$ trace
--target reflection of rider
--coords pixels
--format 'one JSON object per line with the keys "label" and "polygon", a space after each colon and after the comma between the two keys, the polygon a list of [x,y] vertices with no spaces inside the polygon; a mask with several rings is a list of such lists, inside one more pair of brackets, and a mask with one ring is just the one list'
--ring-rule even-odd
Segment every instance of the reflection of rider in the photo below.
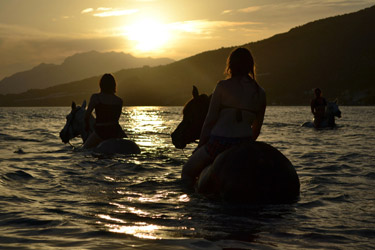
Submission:
{"label": "reflection of rider", "polygon": [[119,118],[121,114],[123,102],[121,98],[115,95],[116,89],[116,82],[114,77],[110,74],[104,74],[100,81],[100,93],[93,94],[90,99],[89,105],[87,110],[85,114],[85,130],[89,132],[89,119],[92,112],[95,108],[96,119],[94,131],[90,135],[84,144],[84,148],[91,148],[96,146],[104,140],[111,138],[122,138],[127,136],[119,124]]}
{"label": "reflection of rider", "polygon": [[266,98],[264,90],[259,86],[255,80],[254,68],[254,62],[250,51],[244,48],[237,48],[231,54],[227,60],[227,65],[226,72],[229,78],[218,83],[213,93],[208,112],[201,133],[198,147],[183,168],[182,173],[182,179],[188,186],[192,187],[200,174],[205,167],[212,163],[216,156],[232,146],[243,142],[256,140],[260,133],[264,117],[266,105]]}
{"label": "reflection of rider", "polygon": [[320,89],[318,88],[317,88],[314,90],[315,98],[311,100],[311,111],[314,116],[314,125],[315,127],[319,127],[324,117],[325,113],[325,108],[327,104],[326,100],[322,97],[322,93]]}

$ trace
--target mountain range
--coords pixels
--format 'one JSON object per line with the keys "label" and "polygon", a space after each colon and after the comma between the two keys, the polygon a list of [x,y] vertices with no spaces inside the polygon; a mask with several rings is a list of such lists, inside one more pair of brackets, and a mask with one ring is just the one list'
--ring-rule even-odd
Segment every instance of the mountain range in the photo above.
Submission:
{"label": "mountain range", "polygon": [[19,72],[0,81],[0,94],[21,93],[31,89],[40,89],[79,80],[109,72],[113,72],[128,68],[135,68],[145,66],[154,66],[171,63],[173,60],[166,58],[137,58],[131,55],[120,52],[110,52],[102,53],[95,51],[88,51],[90,52],[80,53],[67,57],[61,65],[40,63],[41,64],[27,71]]}
{"label": "mountain range", "polygon": [[[267,39],[242,45],[252,50],[256,64],[256,78],[258,82],[266,91],[268,104],[279,105],[308,105],[313,97],[313,88],[320,87],[328,101],[338,98],[340,105],[375,105],[375,6],[352,13],[321,19],[292,29],[286,33],[278,34]],[[224,77],[225,60],[234,47],[229,47],[204,52],[172,63],[152,67],[148,66],[120,70],[114,73],[118,83],[118,95],[124,99],[125,105],[182,105],[191,97],[192,85],[196,85],[202,93],[211,93],[218,81]],[[20,94],[10,94],[0,96],[0,106],[51,106],[55,105],[68,106],[73,100],[79,103],[84,99],[88,100],[91,94],[98,91],[98,83],[100,76],[96,76],[39,90],[34,89]]]}

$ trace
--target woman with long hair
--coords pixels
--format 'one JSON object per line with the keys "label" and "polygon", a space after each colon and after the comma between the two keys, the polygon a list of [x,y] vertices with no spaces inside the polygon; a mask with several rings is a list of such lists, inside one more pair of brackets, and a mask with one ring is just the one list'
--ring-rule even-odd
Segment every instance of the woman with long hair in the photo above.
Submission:
{"label": "woman with long hair", "polygon": [[116,82],[114,76],[111,74],[104,74],[100,80],[99,84],[100,92],[96,93],[91,96],[89,104],[85,114],[85,127],[86,131],[89,131],[89,119],[91,114],[95,109],[96,119],[95,126],[89,137],[84,144],[84,148],[92,148],[97,146],[101,142],[107,139],[112,138],[122,138],[127,137],[125,133],[119,124],[119,120],[122,110],[123,100],[115,94],[116,92]]}
{"label": "woman with long hair", "polygon": [[264,89],[258,85],[255,79],[255,66],[253,57],[250,51],[245,48],[237,48],[231,52],[227,60],[227,64],[225,72],[227,75],[227,79],[219,81],[212,95],[208,112],[202,129],[198,146],[183,168],[181,176],[186,185],[192,187],[195,183],[202,170],[207,166],[212,163],[218,154],[231,147],[247,141],[255,141],[259,136],[263,122],[266,106],[266,97]]}

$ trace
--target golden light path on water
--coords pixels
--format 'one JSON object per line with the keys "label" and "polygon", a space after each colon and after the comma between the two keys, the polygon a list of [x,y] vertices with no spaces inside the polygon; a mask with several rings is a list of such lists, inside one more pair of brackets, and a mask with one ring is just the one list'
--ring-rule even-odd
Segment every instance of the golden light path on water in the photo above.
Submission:
{"label": "golden light path on water", "polygon": [[[187,227],[170,227],[151,224],[146,223],[141,221],[137,222],[131,221],[127,221],[122,219],[116,218],[110,215],[102,214],[96,214],[97,217],[106,221],[104,224],[102,221],[97,221],[98,224],[102,224],[111,232],[130,235],[140,238],[149,239],[165,239],[169,237],[167,231],[182,230],[187,230]],[[161,215],[153,215],[145,211],[135,207],[127,206],[117,203],[111,203],[109,204],[118,208],[114,212],[117,214],[133,214],[138,217],[143,218],[141,217],[161,218]],[[151,202],[155,203],[160,202],[163,195],[160,194],[150,198],[138,198],[142,202]],[[185,194],[179,196],[178,201],[181,202],[187,202],[191,199]],[[195,230],[193,227],[188,230]],[[170,219],[180,219],[171,217]]]}
{"label": "golden light path on water", "polygon": [[[161,113],[160,108],[156,107],[135,107],[127,114],[128,118],[128,123],[131,128],[135,134],[146,135],[150,133],[161,132],[166,129],[165,122],[160,114]],[[142,140],[138,140],[137,143],[141,146],[153,146],[155,143],[150,136],[141,136]]]}
{"label": "golden light path on water", "polygon": [[[128,107],[124,108],[121,124],[125,129],[127,133],[133,134],[137,135],[136,143],[143,149],[147,150],[168,143],[166,140],[170,140],[169,135],[176,125],[169,120],[165,119],[165,112],[162,107],[151,107],[143,106],[141,107]],[[133,215],[139,218],[150,218],[159,219],[163,218],[163,214],[150,212],[143,209],[114,202],[111,202],[110,205],[116,208],[109,214],[102,213],[95,215],[102,221],[97,221],[98,224],[102,224],[111,232],[129,235],[140,238],[147,239],[165,239],[170,237],[170,231],[183,230],[196,230],[193,228],[161,226],[145,222],[141,220],[136,222],[123,219],[120,215],[127,214]],[[127,190],[120,189],[115,192],[125,198],[125,204],[133,204],[146,203],[150,204],[169,203],[173,204],[174,202],[185,203],[190,201],[190,197],[186,194],[177,193],[165,190],[161,190],[154,194],[150,194],[134,192]],[[169,219],[181,220],[178,215],[172,213],[168,215]],[[144,182],[143,178],[138,177],[133,184],[137,184]],[[114,178],[106,176],[105,178],[109,181],[117,182]],[[176,112],[176,116],[181,116],[180,107]],[[134,160],[135,163],[140,164],[138,160]]]}

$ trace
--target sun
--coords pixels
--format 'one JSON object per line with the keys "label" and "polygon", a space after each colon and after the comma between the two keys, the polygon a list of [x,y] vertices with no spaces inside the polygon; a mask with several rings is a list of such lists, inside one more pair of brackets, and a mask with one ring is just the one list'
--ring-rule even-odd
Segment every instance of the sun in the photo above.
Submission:
{"label": "sun", "polygon": [[156,52],[162,49],[166,45],[170,38],[168,27],[167,25],[152,19],[144,19],[124,27],[124,35],[130,40],[135,42],[135,49],[141,52]]}

